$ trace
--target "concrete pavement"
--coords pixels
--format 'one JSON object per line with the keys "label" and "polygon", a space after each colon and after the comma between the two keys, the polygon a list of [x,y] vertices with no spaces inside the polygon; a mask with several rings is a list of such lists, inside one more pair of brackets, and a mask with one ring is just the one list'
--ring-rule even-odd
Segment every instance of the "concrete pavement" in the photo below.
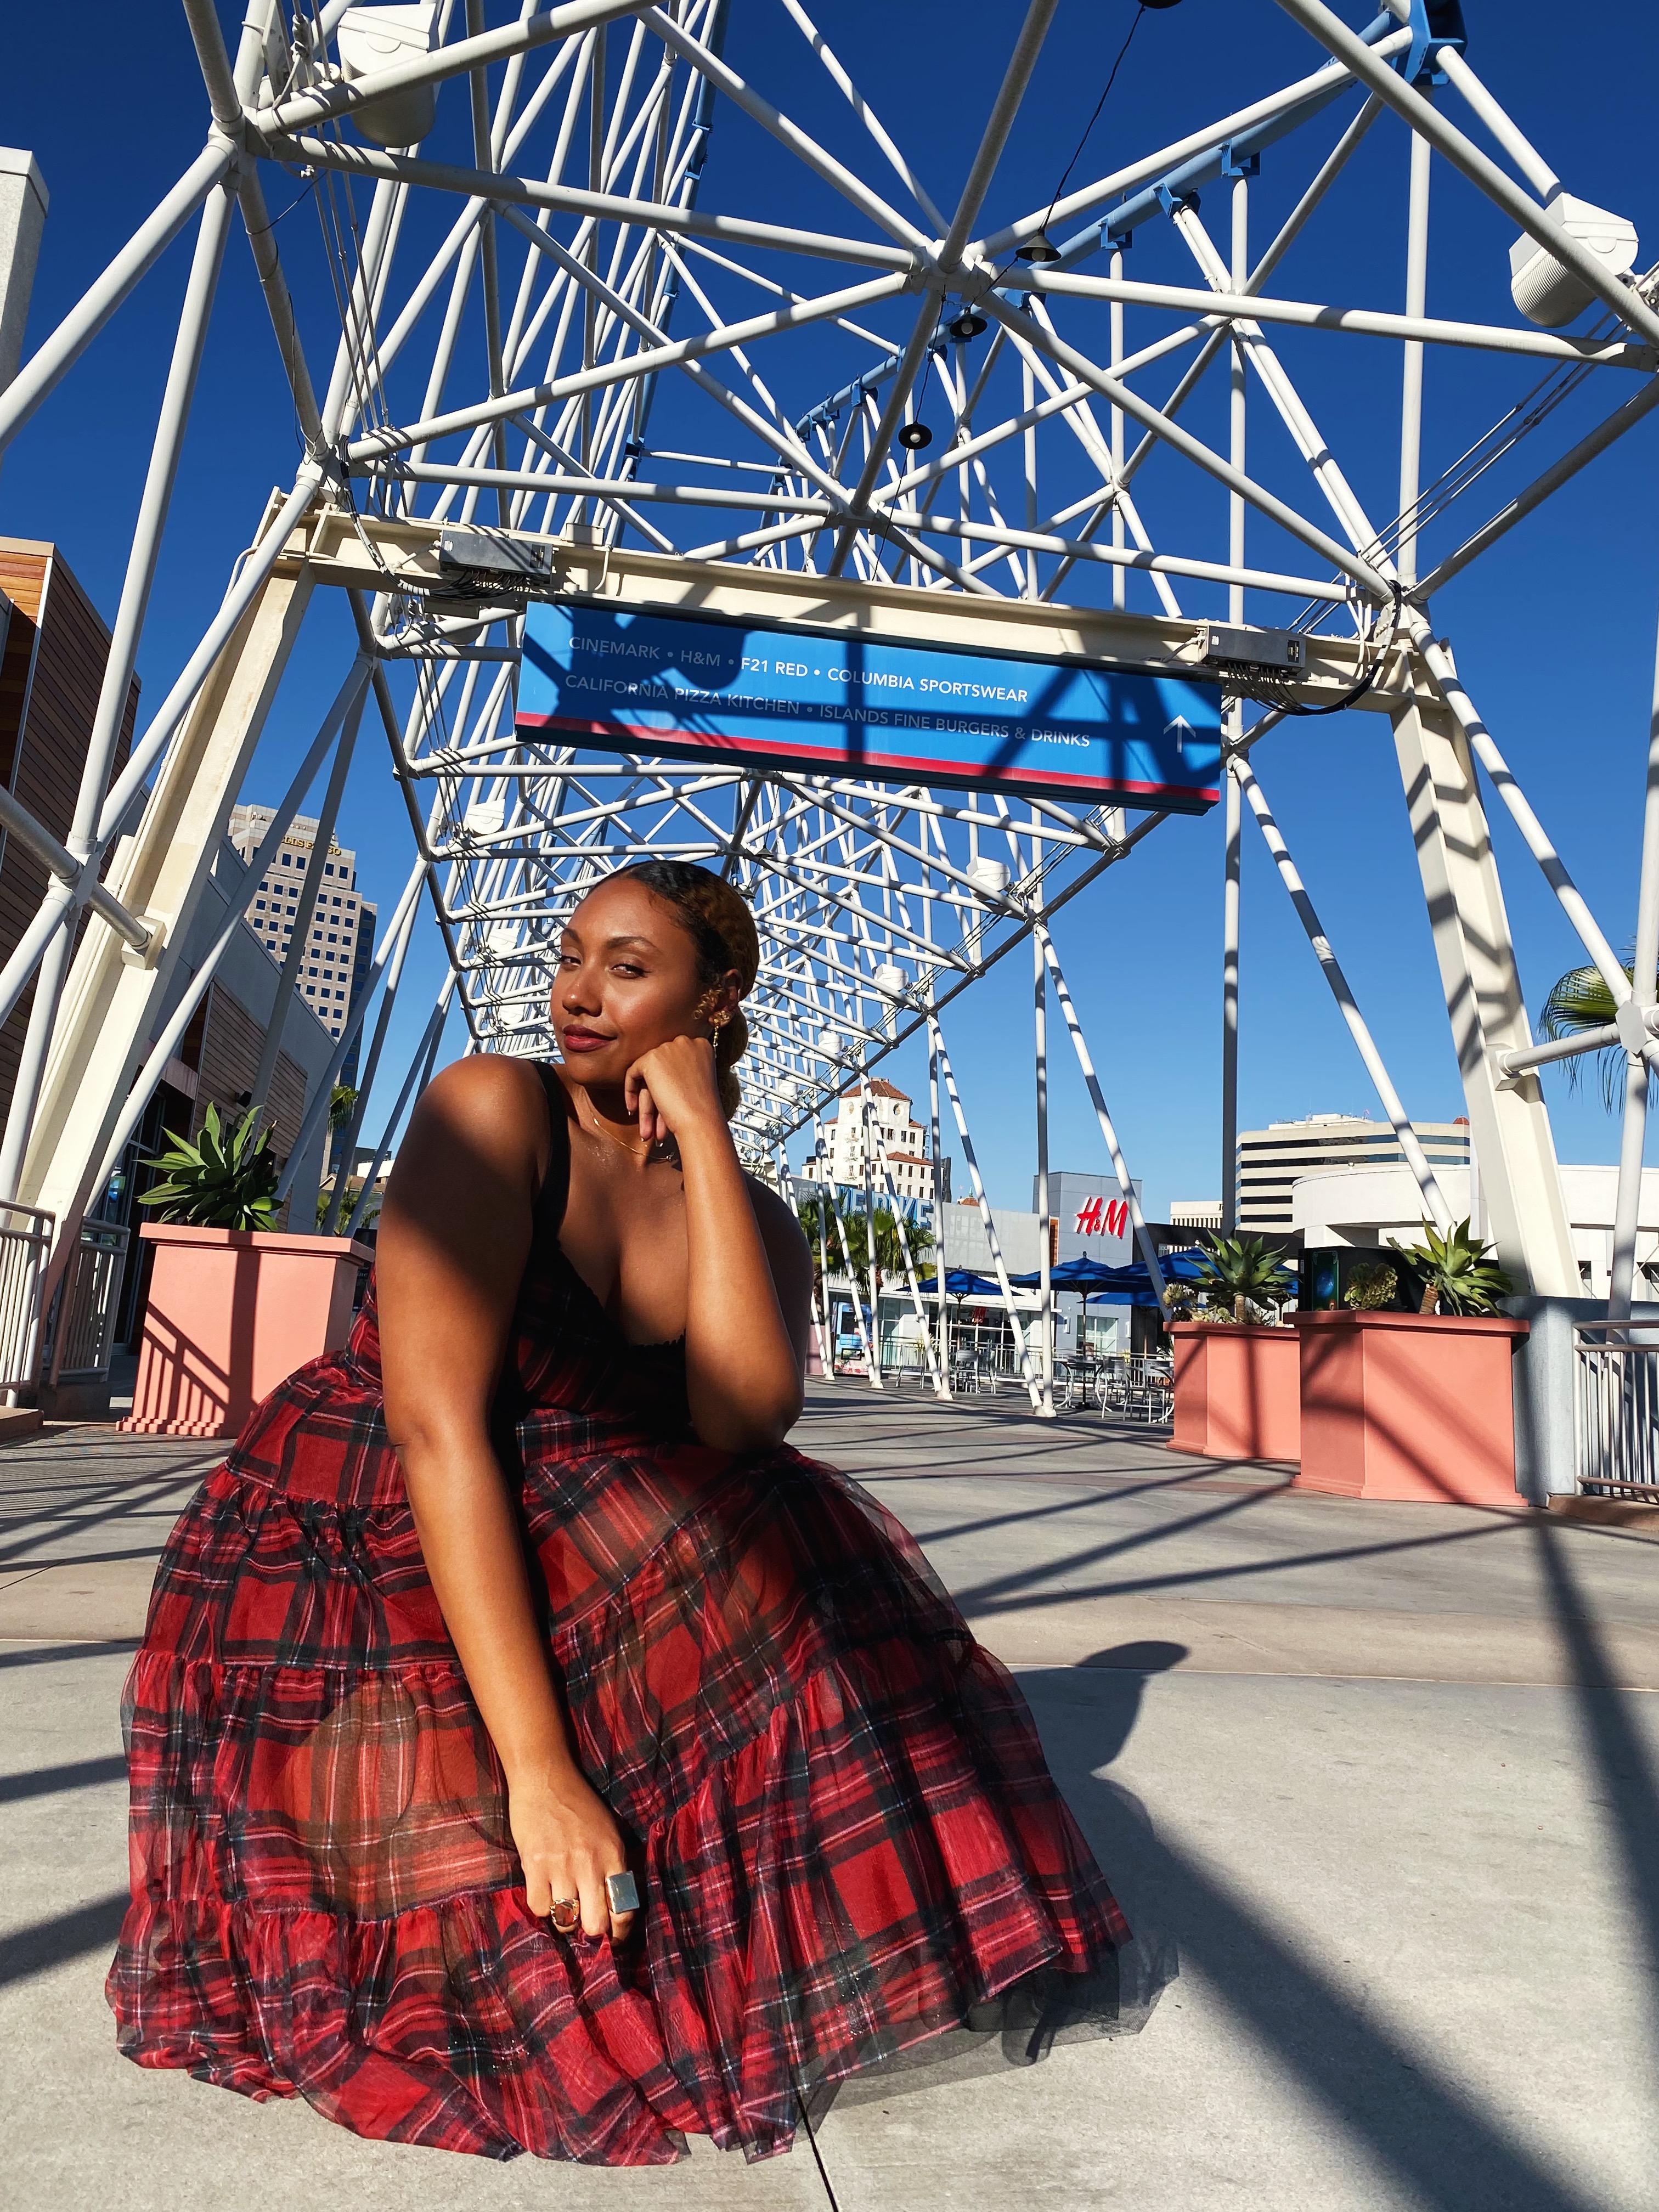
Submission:
{"label": "concrete pavement", "polygon": [[155,1553],[210,1455],[94,1430],[57,1431],[0,1451],[0,1811],[9,1879],[0,1898],[0,2013],[10,2192],[20,2205],[141,2212],[262,2212],[326,2195],[374,2212],[538,2205],[841,2207],[842,2212],[989,2212],[1033,2205],[1188,2212],[1232,2208],[1634,2212],[1652,2203],[1659,1952],[1659,1547],[1641,1534],[1450,1507],[1370,1505],[1289,1492],[1281,1470],[1214,1467],[1085,1418],[1041,1428],[1003,1399],[950,1409],[846,1383],[817,1387],[797,1441],[856,1474],[915,1530],[987,1643],[1018,1669],[1058,1775],[1144,1940],[1178,1953],[1181,1972],[1139,2036],[1062,2049],[1030,2071],[843,2099],[821,2128],[822,2179],[807,2148],[754,2168],[702,2149],[684,2166],[643,2174],[495,2165],[359,2142],[294,2105],[261,2107],[119,2061],[100,1989],[125,1868],[117,1698]]}

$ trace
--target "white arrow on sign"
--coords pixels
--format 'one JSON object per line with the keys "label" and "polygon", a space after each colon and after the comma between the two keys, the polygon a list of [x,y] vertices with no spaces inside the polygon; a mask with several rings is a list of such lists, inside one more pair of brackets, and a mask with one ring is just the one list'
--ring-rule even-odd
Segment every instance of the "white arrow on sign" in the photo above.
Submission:
{"label": "white arrow on sign", "polygon": [[1195,734],[1184,717],[1179,716],[1165,726],[1164,732],[1165,738],[1174,737],[1178,757],[1184,762],[1184,749],[1187,740]]}

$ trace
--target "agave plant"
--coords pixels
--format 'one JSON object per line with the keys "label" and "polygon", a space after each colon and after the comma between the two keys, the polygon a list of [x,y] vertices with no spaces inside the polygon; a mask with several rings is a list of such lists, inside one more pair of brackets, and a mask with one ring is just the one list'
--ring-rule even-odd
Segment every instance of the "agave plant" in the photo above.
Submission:
{"label": "agave plant", "polygon": [[1425,1220],[1423,1243],[1407,1248],[1390,1238],[1390,1246],[1416,1270],[1425,1285],[1419,1311],[1430,1315],[1443,1310],[1458,1314],[1492,1314],[1498,1298],[1512,1291],[1511,1280],[1492,1256],[1494,1249],[1470,1233],[1471,1221],[1468,1218],[1443,1234]]}
{"label": "agave plant", "polygon": [[279,1168],[270,1151],[270,1127],[251,1109],[228,1133],[222,1129],[216,1104],[209,1103],[196,1142],[175,1136],[171,1151],[143,1164],[161,1171],[164,1180],[140,1196],[139,1204],[161,1209],[159,1218],[185,1225],[255,1231],[272,1229]]}
{"label": "agave plant", "polygon": [[1232,1238],[1213,1238],[1197,1261],[1203,1272],[1197,1285],[1212,1294],[1231,1298],[1235,1320],[1247,1321],[1250,1304],[1285,1298],[1292,1285],[1279,1256],[1261,1237],[1242,1237]]}
{"label": "agave plant", "polygon": [[[1617,1012],[1609,987],[1597,969],[1591,965],[1576,969],[1561,976],[1552,988],[1540,1012],[1539,1027],[1542,1038],[1552,1042],[1584,1034],[1614,1023]],[[1603,1105],[1609,1113],[1617,1111],[1622,1104],[1628,1055],[1623,1044],[1614,1043],[1595,1053]],[[1581,1079],[1583,1062],[1593,1056],[1587,1054],[1573,1057],[1565,1063],[1569,1085],[1576,1088]],[[1627,954],[1624,972],[1633,979],[1633,954]]]}

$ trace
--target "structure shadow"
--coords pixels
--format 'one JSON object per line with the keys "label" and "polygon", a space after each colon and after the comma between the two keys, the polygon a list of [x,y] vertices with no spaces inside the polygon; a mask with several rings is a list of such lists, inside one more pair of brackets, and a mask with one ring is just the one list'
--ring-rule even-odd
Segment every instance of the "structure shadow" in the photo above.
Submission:
{"label": "structure shadow", "polygon": [[0,1938],[0,1989],[22,1982],[88,1953],[109,1951],[115,1944],[129,1901],[129,1893],[125,1887]]}
{"label": "structure shadow", "polygon": [[124,1494],[100,1511],[77,1512],[64,1505],[32,1513],[10,1523],[12,1527],[28,1527],[40,1532],[0,1548],[0,1566],[20,1564],[32,1558],[46,1545],[60,1541],[64,1537],[137,1516],[167,1515],[175,1519],[188,1498],[179,1494],[176,1500],[167,1493],[182,1493],[187,1482],[196,1486],[210,1469],[211,1462],[203,1462],[198,1468],[123,1486],[124,1492],[143,1488],[144,1495]]}
{"label": "structure shadow", "polygon": [[1565,2172],[1545,2163],[1461,2084],[1440,2076],[1421,2050],[1407,2045],[1365,2014],[1291,1935],[1158,1830],[1138,1799],[1103,1773],[1130,1735],[1141,1707],[1148,1672],[1123,1666],[1132,1646],[1098,1653],[1081,1668],[1024,1670],[1018,1678],[1037,1718],[1052,1770],[1141,1940],[1179,1945],[1183,1965],[1309,2099],[1426,2212],[1605,2212]]}
{"label": "structure shadow", "polygon": [[35,1797],[63,1795],[125,1778],[128,1770],[125,1754],[114,1754],[50,1768],[37,1769],[0,1778],[0,1805],[21,1802]]}
{"label": "structure shadow", "polygon": [[1647,1954],[1652,2046],[1659,2056],[1659,1772],[1650,1741],[1634,1727],[1629,1692],[1621,1692],[1591,1606],[1578,1587],[1562,1528],[1540,1520],[1535,1529],[1545,1589],[1562,1645],[1571,1659],[1573,1692],[1586,1751],[1593,1766],[1595,1794],[1610,1812],[1613,1840],[1621,1862],[1625,1887]]}
{"label": "structure shadow", "polygon": [[[972,1585],[951,1590],[957,1603],[975,1617],[1150,1591],[1287,1572],[1301,1568],[1410,1553],[1497,1535],[1517,1535],[1526,1524],[1513,1515],[1495,1513],[1475,1527],[1301,1553],[1279,1552],[1268,1558],[1080,1586],[1068,1581],[1062,1589],[1036,1587],[1135,1550],[1197,1530],[1257,1502],[1255,1495],[1170,1522]],[[931,1531],[927,1542],[939,1540]]]}
{"label": "structure shadow", "polygon": [[106,1641],[31,1645],[15,1650],[0,1651],[0,1671],[42,1665],[68,1662],[91,1657],[135,1652],[138,1649],[139,1638],[128,1638]]}

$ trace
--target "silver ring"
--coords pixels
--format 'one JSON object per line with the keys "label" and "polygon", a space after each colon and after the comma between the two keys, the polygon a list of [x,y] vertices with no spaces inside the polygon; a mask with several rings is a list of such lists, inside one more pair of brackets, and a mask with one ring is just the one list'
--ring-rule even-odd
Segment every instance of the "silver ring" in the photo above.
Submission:
{"label": "silver ring", "polygon": [[640,1895],[635,1877],[629,1869],[607,1875],[605,1882],[609,1908],[613,1916],[618,1916],[638,1910],[640,1904]]}

